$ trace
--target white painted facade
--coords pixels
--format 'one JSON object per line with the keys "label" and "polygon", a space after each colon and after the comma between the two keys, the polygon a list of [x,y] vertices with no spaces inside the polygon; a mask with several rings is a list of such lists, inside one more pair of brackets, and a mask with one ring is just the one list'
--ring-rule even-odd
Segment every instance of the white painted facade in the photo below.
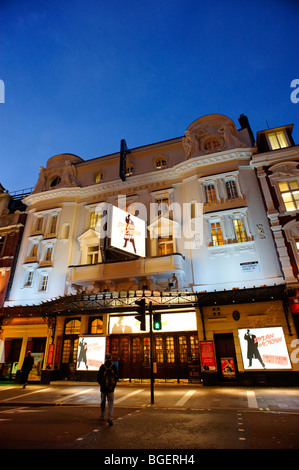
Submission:
{"label": "white painted facade", "polygon": [[[80,292],[100,292],[106,290],[137,290],[162,291],[168,290],[196,292],[278,285],[284,282],[255,171],[250,164],[253,151],[245,128],[239,131],[227,116],[212,115],[199,118],[188,127],[183,137],[130,150],[127,156],[127,170],[130,174],[123,182],[119,177],[119,153],[85,161],[74,155],[65,154],[52,157],[41,171],[34,192],[24,200],[28,207],[28,216],[12,288],[6,306],[38,304],[57,297]],[[96,210],[106,204],[119,205],[119,195],[126,196],[127,207],[131,205],[131,212],[137,208],[147,227],[146,257],[106,262],[100,247],[102,243],[93,217]],[[196,222],[203,232],[189,238]],[[184,216],[183,209],[185,203],[190,204],[190,216]],[[151,214],[152,203],[159,204],[159,213]]]}

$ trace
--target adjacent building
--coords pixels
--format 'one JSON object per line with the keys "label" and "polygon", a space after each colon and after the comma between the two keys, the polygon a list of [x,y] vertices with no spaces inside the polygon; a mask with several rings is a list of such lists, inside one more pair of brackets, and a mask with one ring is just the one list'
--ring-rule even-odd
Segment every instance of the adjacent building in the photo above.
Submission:
{"label": "adjacent building", "polygon": [[[34,355],[36,365],[31,378],[46,381],[62,379],[94,380],[105,351],[109,350],[119,367],[121,378],[129,380],[145,380],[150,377],[151,351],[156,380],[196,380],[208,384],[229,381],[244,383],[292,383],[298,369],[292,341],[298,337],[288,297],[296,297],[296,238],[290,239],[288,234],[295,233],[295,208],[287,215],[276,209],[275,189],[280,188],[279,183],[289,181],[289,191],[296,201],[295,178],[279,181],[267,170],[287,161],[295,168],[296,147],[291,136],[292,126],[285,127],[287,147],[268,152],[265,148],[268,132],[258,133],[256,143],[246,116],[239,116],[239,130],[230,118],[222,115],[209,115],[200,118],[189,125],[182,137],[131,149],[122,140],[120,152],[88,160],[72,154],[52,156],[41,169],[35,188],[23,201],[27,208],[27,218],[12,285],[2,313],[4,342],[20,339],[19,365],[29,348]],[[146,324],[142,330],[137,318],[140,298],[146,301]],[[151,312],[161,314],[162,328],[151,332],[149,319]],[[287,202],[286,191],[280,190],[282,201]],[[281,229],[283,215],[286,229]],[[292,248],[294,259],[288,254]]]}
{"label": "adjacent building", "polygon": [[[26,218],[25,210],[26,206],[22,203],[22,199],[30,193],[21,191],[13,195],[9,194],[0,183],[0,306],[3,307],[5,300],[9,295],[17,260]],[[12,365],[19,360],[19,356],[22,340],[14,338],[7,338],[4,344],[3,329],[3,323],[4,317],[0,316],[0,376],[9,378],[16,373]],[[5,361],[5,355],[7,360]]]}

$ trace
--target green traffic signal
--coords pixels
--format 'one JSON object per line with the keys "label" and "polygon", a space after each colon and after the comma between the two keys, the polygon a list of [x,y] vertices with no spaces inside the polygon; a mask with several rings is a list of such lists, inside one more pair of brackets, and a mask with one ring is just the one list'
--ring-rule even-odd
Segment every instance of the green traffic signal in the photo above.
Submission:
{"label": "green traffic signal", "polygon": [[154,313],[153,316],[153,329],[156,330],[160,330],[162,329],[161,314],[162,313]]}

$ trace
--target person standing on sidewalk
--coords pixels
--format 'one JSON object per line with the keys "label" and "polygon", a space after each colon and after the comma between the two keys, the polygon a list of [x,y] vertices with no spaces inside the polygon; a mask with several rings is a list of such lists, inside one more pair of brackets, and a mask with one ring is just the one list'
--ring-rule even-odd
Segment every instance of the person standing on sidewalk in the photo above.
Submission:
{"label": "person standing on sidewalk", "polygon": [[28,351],[27,355],[24,360],[23,363],[21,371],[21,382],[23,385],[24,390],[27,384],[29,374],[32,369],[34,361],[34,359],[31,355],[31,351]]}
{"label": "person standing on sidewalk", "polygon": [[107,421],[110,427],[113,423],[113,418],[114,396],[114,392],[118,379],[118,371],[116,366],[111,360],[111,354],[107,353],[105,356],[105,363],[101,365],[98,374],[97,380],[100,386],[101,396],[101,409],[100,420],[104,422],[105,414],[106,398],[108,403],[108,419]]}

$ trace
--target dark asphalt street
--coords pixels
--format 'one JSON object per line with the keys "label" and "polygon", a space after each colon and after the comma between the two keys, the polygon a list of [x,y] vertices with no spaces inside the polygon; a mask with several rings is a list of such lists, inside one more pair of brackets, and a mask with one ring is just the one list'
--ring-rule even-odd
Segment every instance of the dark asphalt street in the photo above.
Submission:
{"label": "dark asphalt street", "polygon": [[88,449],[101,450],[102,457],[109,456],[109,450],[114,450],[114,455],[121,450],[172,450],[194,452],[205,450],[220,450],[299,449],[299,389],[251,389],[228,387],[211,387],[168,385],[155,387],[155,405],[150,405],[150,393],[148,385],[120,385],[115,394],[114,425],[110,427],[99,422],[99,388],[94,385],[49,385],[51,386],[30,385],[24,390],[14,386],[0,386],[0,449]]}

